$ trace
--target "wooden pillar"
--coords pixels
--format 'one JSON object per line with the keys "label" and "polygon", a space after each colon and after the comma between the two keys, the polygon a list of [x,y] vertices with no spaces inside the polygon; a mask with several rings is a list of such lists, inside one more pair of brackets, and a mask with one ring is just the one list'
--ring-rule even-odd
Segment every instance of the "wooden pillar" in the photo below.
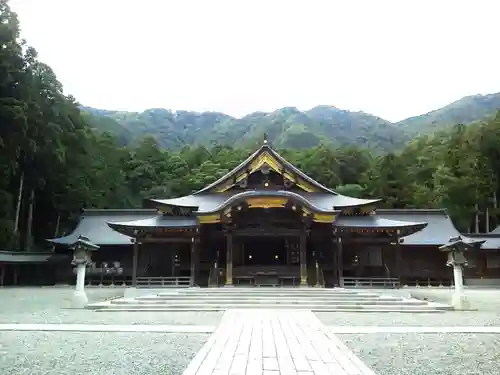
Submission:
{"label": "wooden pillar", "polygon": [[343,247],[342,238],[341,236],[337,234],[336,243],[337,241],[337,271],[338,283],[339,287],[343,288],[344,287],[343,276]]}
{"label": "wooden pillar", "polygon": [[399,282],[400,284],[401,282],[401,255],[401,251],[400,236],[400,232],[398,229],[397,234],[397,235],[395,239],[396,267],[396,276]]}
{"label": "wooden pillar", "polygon": [[18,265],[14,263],[13,266],[13,285],[16,286],[17,286],[18,282]]}
{"label": "wooden pillar", "polygon": [[227,232],[226,235],[226,249],[227,253],[226,258],[226,278],[225,285],[228,286],[232,286],[233,284],[233,236],[231,232]]}
{"label": "wooden pillar", "polygon": [[196,286],[196,257],[197,259],[196,238],[192,237],[191,247],[190,272],[190,285],[191,287]]}
{"label": "wooden pillar", "polygon": [[291,266],[292,264],[291,259],[292,261],[292,255],[291,253],[292,249],[290,245],[290,242],[287,238],[285,244],[286,245],[285,250],[286,248],[286,262],[287,266]]}
{"label": "wooden pillar", "polygon": [[300,234],[299,254],[300,264],[300,285],[307,285],[307,267],[306,246],[306,233],[305,231]]}
{"label": "wooden pillar", "polygon": [[137,238],[135,238],[134,241],[133,250],[132,269],[132,287],[137,287],[137,278],[138,258],[139,242]]}
{"label": "wooden pillar", "polygon": [[195,255],[195,284],[198,285],[197,282],[198,281],[199,281],[200,270],[201,250],[201,246],[200,239],[199,237],[195,239],[195,250],[196,248]]}

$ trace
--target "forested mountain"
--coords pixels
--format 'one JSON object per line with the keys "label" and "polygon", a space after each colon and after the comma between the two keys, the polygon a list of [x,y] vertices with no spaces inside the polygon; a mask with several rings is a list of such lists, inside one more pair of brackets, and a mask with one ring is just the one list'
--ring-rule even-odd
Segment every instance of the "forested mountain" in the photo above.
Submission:
{"label": "forested mountain", "polygon": [[[381,153],[382,142],[389,147],[393,126],[385,121],[362,113],[353,114],[330,107],[319,107],[307,112],[287,108],[269,114],[257,113],[238,120],[219,113],[203,114],[152,110],[137,114],[86,109],[82,111],[74,98],[65,95],[61,84],[49,66],[38,60],[36,52],[19,38],[19,27],[16,15],[11,12],[6,0],[0,0],[0,110],[0,249],[33,250],[48,244],[43,240],[64,234],[74,226],[81,208],[123,208],[140,207],[143,198],[166,198],[188,194],[214,181],[237,165],[257,147],[256,138],[261,143],[264,131],[283,156],[324,185],[346,195],[383,199],[383,206],[399,208],[416,207],[446,207],[462,231],[470,227],[478,208],[482,213],[489,207],[491,228],[497,224],[496,196],[500,193],[500,115],[470,126],[455,126],[446,131],[420,137],[404,144],[398,152]],[[353,146],[352,142],[364,146],[377,144],[378,149]],[[317,146],[317,139],[335,140]],[[372,139],[362,140],[372,134],[380,140],[378,144]],[[204,137],[208,142],[200,142],[210,147],[195,146]],[[486,230],[482,214],[480,228]],[[95,131],[96,127],[114,133]],[[372,121],[377,122],[377,127],[370,128]],[[153,132],[155,137],[143,136]]]}
{"label": "forested mountain", "polygon": [[118,136],[123,144],[141,139],[146,135],[152,135],[162,147],[176,151],[187,145],[201,145],[206,147],[214,144],[246,146],[252,144],[266,132],[277,147],[303,149],[317,146],[321,143],[335,145],[354,145],[380,151],[393,151],[400,148],[408,141],[416,135],[443,130],[459,123],[466,124],[491,117],[500,109],[500,92],[499,94],[468,96],[442,108],[420,116],[415,116],[394,124],[386,120],[366,113],[348,111],[329,106],[318,106],[310,110],[302,112],[295,108],[284,108],[270,113],[256,112],[239,119],[221,113],[209,112],[172,111],[164,109],[150,109],[140,113],[101,110],[88,107],[81,108],[91,115],[90,124],[97,129],[108,131]]}
{"label": "forested mountain", "polygon": [[366,113],[345,111],[329,106],[319,106],[304,112],[292,107],[281,109],[270,113],[256,112],[239,119],[221,113],[211,112],[198,113],[187,111],[178,111],[174,112],[164,109],[150,109],[140,113],[134,112],[107,111],[86,107],[81,108],[93,116],[92,124],[95,128],[110,131],[122,138],[131,140],[140,139],[146,135],[152,135],[162,147],[176,151],[187,145],[201,145],[206,147],[214,144],[246,146],[253,144],[266,132],[276,147],[304,149],[317,146],[321,143],[336,145],[354,145],[381,150],[391,150],[408,140],[403,131],[387,121]]}
{"label": "forested mountain", "polygon": [[442,130],[449,128],[456,124],[467,124],[492,117],[500,108],[500,93],[494,94],[467,96],[444,107],[419,116],[411,117],[395,124],[400,128],[404,130],[409,136]]}

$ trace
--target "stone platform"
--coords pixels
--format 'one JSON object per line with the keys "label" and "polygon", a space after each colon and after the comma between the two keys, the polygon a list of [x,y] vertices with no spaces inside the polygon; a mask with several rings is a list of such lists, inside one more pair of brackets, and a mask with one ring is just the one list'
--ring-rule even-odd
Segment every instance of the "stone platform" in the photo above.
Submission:
{"label": "stone platform", "polygon": [[335,374],[340,375],[374,375],[376,374],[357,357],[309,311],[249,310],[229,310],[225,314],[220,325],[183,373],[185,375],[220,375],[224,374],[277,375]]}
{"label": "stone platform", "polygon": [[222,311],[230,309],[299,309],[315,311],[333,312],[337,311],[348,312],[442,312],[452,308],[448,305],[399,296],[383,295],[371,292],[342,289],[306,288],[256,288],[235,287],[231,288],[193,288],[171,289],[151,295],[144,295],[133,298],[121,298],[89,305],[88,307],[97,311]]}

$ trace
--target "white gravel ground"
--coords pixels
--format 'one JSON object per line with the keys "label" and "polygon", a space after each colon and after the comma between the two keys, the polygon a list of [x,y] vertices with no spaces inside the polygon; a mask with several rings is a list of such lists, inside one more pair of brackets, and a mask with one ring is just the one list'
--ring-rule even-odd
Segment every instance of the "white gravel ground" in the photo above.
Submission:
{"label": "white gravel ground", "polygon": [[368,334],[358,335],[346,334],[338,335],[350,349],[354,351],[364,362],[380,375],[498,375],[500,371],[500,335],[492,334],[412,334]]}
{"label": "white gravel ground", "polygon": [[418,327],[428,326],[432,327],[437,326],[500,326],[500,313],[491,311],[487,312],[478,312],[474,311],[470,312],[464,312],[451,311],[442,313],[420,313],[416,314],[406,313],[354,313],[348,314],[340,312],[331,313],[325,312],[319,312],[315,313],[322,323],[328,326],[420,326]]}
{"label": "white gravel ground", "polygon": [[[133,312],[96,312],[89,310],[77,310],[68,308],[70,298],[72,294],[72,288],[6,288],[0,290],[0,323],[6,324],[23,323],[55,324],[59,323],[72,324],[86,323],[99,324],[139,324],[186,325],[218,325],[223,314],[222,312],[143,312],[139,313]],[[115,289],[102,289],[95,288],[87,290],[89,301],[100,301],[122,294],[123,290]]]}
{"label": "white gravel ground", "polygon": [[180,375],[187,366],[196,353],[208,339],[209,334],[166,334],[144,333],[77,333],[55,332],[0,332],[0,374],[5,375],[117,375]]}

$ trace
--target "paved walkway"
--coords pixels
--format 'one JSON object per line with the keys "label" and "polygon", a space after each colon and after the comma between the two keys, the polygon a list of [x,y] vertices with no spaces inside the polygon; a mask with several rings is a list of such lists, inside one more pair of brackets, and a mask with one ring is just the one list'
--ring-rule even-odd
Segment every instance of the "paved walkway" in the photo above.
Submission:
{"label": "paved walkway", "polygon": [[357,357],[309,311],[300,310],[227,310],[220,325],[184,372],[184,375],[220,375],[224,374],[273,375],[325,375],[329,374],[344,375],[377,375]]}

